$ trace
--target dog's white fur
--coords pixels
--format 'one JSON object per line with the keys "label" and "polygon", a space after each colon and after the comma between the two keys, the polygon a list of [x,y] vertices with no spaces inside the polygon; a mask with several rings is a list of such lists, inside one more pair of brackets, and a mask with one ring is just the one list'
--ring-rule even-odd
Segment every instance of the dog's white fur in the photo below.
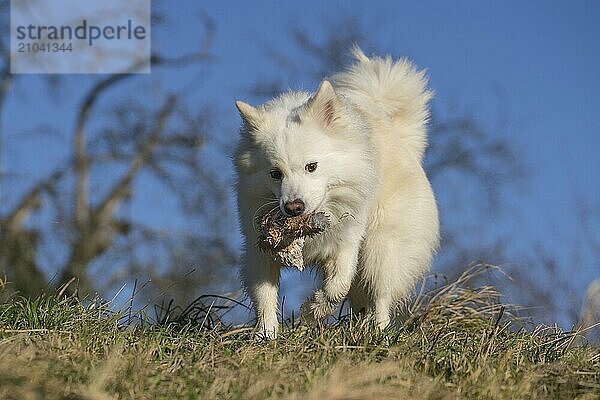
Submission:
{"label": "dog's white fur", "polygon": [[[319,267],[323,275],[323,286],[300,308],[303,322],[321,322],[332,313],[341,300],[347,295],[354,310],[373,314],[379,327],[388,326],[395,305],[409,295],[415,284],[429,268],[439,241],[438,213],[433,193],[422,166],[423,155],[426,147],[426,124],[429,114],[428,103],[432,95],[427,89],[426,75],[406,59],[369,58],[355,48],[356,62],[348,70],[322,82],[316,93],[288,92],[256,108],[240,101],[236,103],[242,117],[241,139],[235,157],[238,178],[238,201],[242,230],[245,237],[245,252],[241,274],[243,284],[253,303],[259,330],[268,337],[275,337],[278,329],[277,311],[280,268],[269,256],[258,251],[255,245],[257,238],[254,217],[294,199],[304,200],[306,212],[323,211],[332,216],[333,228],[307,241],[304,250],[305,264]],[[273,180],[269,172],[274,169],[281,170],[282,180]],[[309,173],[304,166],[318,162],[316,171]]]}

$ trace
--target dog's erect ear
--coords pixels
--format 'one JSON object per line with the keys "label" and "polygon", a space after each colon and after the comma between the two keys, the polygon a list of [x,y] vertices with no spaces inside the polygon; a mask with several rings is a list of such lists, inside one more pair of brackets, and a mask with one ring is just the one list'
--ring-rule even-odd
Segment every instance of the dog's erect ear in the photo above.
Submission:
{"label": "dog's erect ear", "polygon": [[340,106],[339,101],[333,87],[329,81],[323,79],[317,91],[308,102],[308,111],[318,120],[323,123],[325,127],[329,126],[337,120],[339,116],[339,108]]}
{"label": "dog's erect ear", "polygon": [[235,103],[241,117],[248,127],[254,130],[258,129],[261,124],[263,120],[263,116],[261,111],[254,107],[242,101],[238,100]]}

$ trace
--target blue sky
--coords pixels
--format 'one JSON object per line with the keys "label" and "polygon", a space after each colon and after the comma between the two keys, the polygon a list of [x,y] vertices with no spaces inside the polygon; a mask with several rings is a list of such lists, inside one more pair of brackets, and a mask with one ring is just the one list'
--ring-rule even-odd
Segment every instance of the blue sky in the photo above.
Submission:
{"label": "blue sky", "polygon": [[[218,119],[215,127],[232,146],[239,121],[232,101],[237,98],[248,98],[248,88],[258,79],[282,73],[264,51],[270,48],[279,49],[293,58],[296,50],[291,44],[289,29],[293,26],[304,28],[317,40],[346,15],[357,16],[368,37],[368,42],[384,52],[409,57],[428,71],[431,86],[436,92],[435,106],[440,110],[467,110],[494,134],[504,136],[513,143],[530,173],[529,181],[506,197],[508,212],[481,222],[491,229],[514,232],[513,255],[526,254],[531,243],[538,241],[551,248],[563,259],[567,278],[571,249],[565,249],[580,232],[575,216],[575,198],[600,209],[600,78],[600,3],[593,1],[496,1],[433,1],[411,2],[387,1],[316,1],[286,2],[270,0],[257,2],[233,1],[183,1],[158,4],[167,16],[166,26],[153,33],[153,45],[173,54],[188,51],[198,45],[202,34],[197,17],[202,9],[216,21],[216,36],[212,51],[214,58],[200,74],[186,75],[185,70],[165,85],[174,88],[192,86],[198,90],[197,102],[215,102]],[[33,76],[23,83],[24,92],[16,93],[9,100],[4,124],[8,132],[20,132],[43,122],[61,131],[72,126],[70,110],[74,105],[82,83],[90,83],[89,78],[67,76],[58,101],[36,103],[34,93],[43,89]],[[26,156],[25,141],[17,148],[3,149],[2,160],[4,170],[20,171],[25,179],[13,183],[16,189],[45,171],[48,165],[59,159],[68,138],[44,145],[35,159]],[[146,218],[177,224],[183,222],[180,216],[153,212],[151,207],[140,205],[135,212]],[[590,267],[578,273],[577,284],[583,291],[587,282],[600,276],[597,261],[587,254]],[[314,81],[293,82],[299,88],[313,90]],[[33,115],[22,113],[26,102]],[[600,227],[595,225],[595,234],[600,237]]]}

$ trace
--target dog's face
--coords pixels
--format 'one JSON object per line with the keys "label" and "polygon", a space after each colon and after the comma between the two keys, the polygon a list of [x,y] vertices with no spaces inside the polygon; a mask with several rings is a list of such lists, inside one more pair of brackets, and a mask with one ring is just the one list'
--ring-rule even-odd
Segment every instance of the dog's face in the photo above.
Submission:
{"label": "dog's face", "polygon": [[329,180],[335,175],[332,170],[331,159],[326,156],[334,152],[336,144],[329,135],[322,132],[322,127],[310,121],[286,127],[286,133],[273,135],[271,143],[264,150],[266,168],[263,172],[269,176],[267,185],[271,191],[279,200],[279,206],[285,214],[292,216],[319,210],[325,201]]}
{"label": "dog's face", "polygon": [[325,205],[329,189],[338,180],[340,168],[344,168],[342,158],[332,156],[344,151],[336,135],[342,124],[338,100],[330,83],[324,81],[315,95],[310,98],[306,95],[300,106],[290,109],[286,107],[269,107],[255,108],[243,102],[235,102],[245,123],[242,131],[244,144],[237,157],[238,169],[246,191],[251,190],[258,197],[263,197],[265,205],[270,199],[272,207],[275,202],[284,214],[294,216],[315,211],[322,211]]}

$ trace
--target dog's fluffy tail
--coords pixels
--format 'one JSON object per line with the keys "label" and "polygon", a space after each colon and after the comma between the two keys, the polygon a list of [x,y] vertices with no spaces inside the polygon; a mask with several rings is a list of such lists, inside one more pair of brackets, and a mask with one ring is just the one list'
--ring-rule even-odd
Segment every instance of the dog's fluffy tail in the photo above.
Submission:
{"label": "dog's fluffy tail", "polygon": [[433,92],[427,89],[427,78],[424,70],[418,71],[413,63],[405,58],[395,61],[389,56],[385,58],[376,57],[370,58],[365,55],[360,48],[355,47],[353,53],[357,61],[345,71],[332,77],[333,84],[338,89],[371,118],[384,118],[390,120],[401,141],[421,159],[427,144],[426,125],[429,115],[428,101],[433,97]]}

